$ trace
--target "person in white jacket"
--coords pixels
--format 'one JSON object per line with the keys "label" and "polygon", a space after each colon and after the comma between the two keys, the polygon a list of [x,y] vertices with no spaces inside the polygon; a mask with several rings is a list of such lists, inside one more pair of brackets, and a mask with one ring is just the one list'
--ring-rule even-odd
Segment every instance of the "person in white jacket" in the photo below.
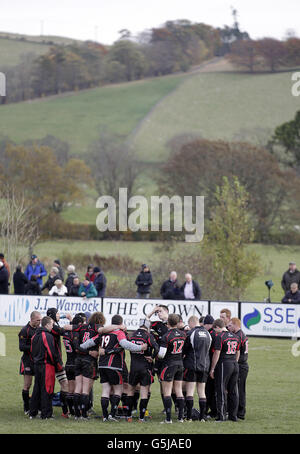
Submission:
{"label": "person in white jacket", "polygon": [[68,294],[68,292],[67,287],[63,284],[62,280],[58,279],[56,281],[55,279],[54,285],[49,292],[49,295],[56,296],[64,296]]}

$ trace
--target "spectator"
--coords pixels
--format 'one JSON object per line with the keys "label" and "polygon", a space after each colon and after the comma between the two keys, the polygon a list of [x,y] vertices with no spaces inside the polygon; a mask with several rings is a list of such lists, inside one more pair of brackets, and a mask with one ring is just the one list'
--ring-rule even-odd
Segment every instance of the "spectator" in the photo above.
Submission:
{"label": "spectator", "polygon": [[94,267],[93,270],[94,276],[95,274],[94,285],[95,287],[97,292],[97,296],[100,297],[105,297],[106,285],[106,278],[102,270],[98,267]]}
{"label": "spectator", "polygon": [[300,303],[300,292],[298,288],[298,284],[296,283],[292,283],[289,291],[287,291],[283,299],[282,298],[282,303],[287,303],[287,304],[291,303],[298,304]]}
{"label": "spectator", "polygon": [[28,280],[25,275],[22,271],[22,266],[20,265],[19,264],[16,268],[16,270],[13,276],[14,292],[14,294],[18,295],[22,295],[25,294],[25,289],[26,285],[28,282]]}
{"label": "spectator", "polygon": [[40,295],[42,294],[40,286],[38,281],[38,277],[37,276],[33,274],[30,279],[28,283],[25,288],[25,294],[28,295]]}
{"label": "spectator", "polygon": [[174,271],[172,271],[168,280],[165,281],[162,285],[160,291],[160,293],[163,299],[180,299],[182,298],[182,294],[179,286],[177,280],[177,273]]}
{"label": "spectator", "polygon": [[196,281],[192,280],[192,275],[188,272],[185,276],[186,282],[182,285],[181,290],[184,296],[184,299],[189,300],[200,300],[201,298],[201,290],[199,285]]}
{"label": "spectator", "polygon": [[96,276],[94,272],[94,266],[90,264],[89,266],[88,264],[86,275],[85,273],[85,278],[89,281],[94,283],[95,278]]}
{"label": "spectator", "polygon": [[80,281],[78,276],[77,276],[73,278],[73,283],[68,293],[69,296],[78,297],[79,295]]}
{"label": "spectator", "polygon": [[141,271],[137,277],[135,283],[137,286],[137,293],[136,297],[139,298],[149,298],[150,294],[150,288],[153,283],[152,276],[151,272],[149,268],[146,264],[143,264],[142,267]]}
{"label": "spectator", "polygon": [[61,260],[57,259],[53,261],[54,265],[54,268],[55,266],[58,270],[58,275],[60,280],[64,281],[65,276],[65,272],[61,265],[60,261]]}
{"label": "spectator", "polygon": [[93,283],[86,279],[85,279],[81,285],[80,284],[78,295],[84,298],[88,298],[97,297],[97,291]]}
{"label": "spectator", "polygon": [[49,292],[49,295],[54,296],[64,296],[68,294],[67,288],[63,283],[61,279],[56,279],[54,283],[54,285]]}
{"label": "spectator", "polygon": [[10,268],[8,263],[5,258],[3,253],[0,253],[0,260],[4,265],[8,273],[8,280],[10,277]]}
{"label": "spectator", "polygon": [[8,277],[9,275],[7,270],[3,262],[1,260],[0,262],[0,294],[8,294]]}
{"label": "spectator", "polygon": [[294,262],[290,262],[289,264],[289,268],[283,275],[281,283],[282,288],[286,294],[289,291],[292,283],[297,283],[299,287],[300,281],[300,271],[297,270],[296,263]]}
{"label": "spectator", "polygon": [[37,280],[38,284],[42,287],[43,281],[43,277],[47,275],[47,272],[43,264],[41,263],[36,255],[32,255],[31,257],[31,261],[27,266],[25,271],[25,275],[28,280],[30,280],[32,275],[33,275],[37,276]]}
{"label": "spectator", "polygon": [[70,294],[71,287],[73,286],[73,282],[75,277],[77,277],[77,275],[75,272],[75,266],[73,265],[69,265],[67,268],[68,277],[67,278],[65,282],[65,286],[66,286],[68,290],[68,294]]}
{"label": "spectator", "polygon": [[58,278],[59,280],[59,271],[57,267],[52,267],[49,274],[48,279],[43,286],[41,290],[43,290],[47,289],[49,293],[50,291],[54,285],[55,282]]}

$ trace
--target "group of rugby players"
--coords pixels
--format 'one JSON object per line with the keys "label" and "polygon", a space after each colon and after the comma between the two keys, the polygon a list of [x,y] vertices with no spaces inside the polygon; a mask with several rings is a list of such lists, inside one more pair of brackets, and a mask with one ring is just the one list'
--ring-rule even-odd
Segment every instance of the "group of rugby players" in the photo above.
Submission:
{"label": "group of rugby players", "polygon": [[[76,314],[67,326],[59,327],[60,316],[56,308],[49,309],[43,319],[38,311],[32,312],[30,322],[19,332],[19,347],[22,353],[20,372],[25,377],[22,395],[25,413],[33,420],[39,413],[42,419],[53,418],[52,400],[56,378],[60,385],[60,399],[63,417],[86,421],[93,410],[93,385],[99,374],[102,386],[101,403],[103,421],[118,421],[120,405],[122,400],[123,418],[132,423],[132,414],[139,400],[139,422],[146,422],[152,385],[155,373],[159,381],[165,416],[163,423],[172,423],[172,402],[174,402],[178,422],[197,420],[204,421],[212,417],[217,421],[245,419],[246,381],[248,370],[248,340],[241,328],[241,321],[237,318],[231,318],[230,310],[222,309],[219,319],[214,320],[211,315],[199,318],[195,316],[190,316],[187,327],[178,315],[169,313],[167,306],[159,305],[144,319],[139,320],[139,328],[129,337],[120,315],[113,316],[110,325],[105,326],[105,318],[101,312],[93,313],[87,321],[85,313]],[[129,374],[125,360],[125,350],[130,350],[131,360]],[[64,344],[67,359],[64,367],[61,351],[61,338]],[[194,408],[194,393],[196,387],[199,400],[199,410]],[[34,375],[34,385],[31,398],[29,393]],[[154,314],[159,320],[150,322]]]}

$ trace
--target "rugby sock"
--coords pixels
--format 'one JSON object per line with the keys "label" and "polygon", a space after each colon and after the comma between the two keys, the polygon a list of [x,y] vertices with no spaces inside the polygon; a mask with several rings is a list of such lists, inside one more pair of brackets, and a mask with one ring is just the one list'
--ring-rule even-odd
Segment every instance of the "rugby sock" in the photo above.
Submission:
{"label": "rugby sock", "polygon": [[60,394],[60,398],[63,414],[67,414],[68,413],[67,398],[67,392],[61,391]]}
{"label": "rugby sock", "polygon": [[93,406],[93,388],[92,388],[89,395],[89,399],[88,410],[90,410]]}
{"label": "rugby sock", "polygon": [[112,397],[111,414],[112,417],[115,417],[118,407],[121,397],[120,395],[113,395]]}
{"label": "rugby sock", "polygon": [[108,418],[108,408],[110,400],[110,399],[105,397],[101,397],[101,403],[103,418]]}
{"label": "rugby sock", "polygon": [[133,396],[127,396],[128,410],[127,416],[130,417],[132,416],[133,402]]}
{"label": "rugby sock", "polygon": [[199,404],[200,414],[199,419],[201,420],[205,418],[206,410],[206,398],[199,398]]}
{"label": "rugby sock", "polygon": [[164,397],[164,403],[166,414],[166,419],[167,421],[171,421],[171,414],[172,404],[172,400],[171,396],[166,396],[168,397]]}
{"label": "rugby sock", "polygon": [[87,414],[89,403],[89,395],[87,394],[81,394],[81,402],[82,416],[83,418],[87,418]]}
{"label": "rugby sock", "polygon": [[177,405],[176,400],[177,402],[177,398],[175,393],[172,393],[171,395],[173,402],[175,406]]}
{"label": "rugby sock", "polygon": [[23,388],[22,393],[22,397],[24,405],[24,410],[25,412],[29,411],[29,406],[30,408],[29,401],[30,401],[29,396],[29,390],[24,390]]}
{"label": "rugby sock", "polygon": [[192,396],[187,396],[185,401],[186,405],[187,413],[187,418],[188,420],[192,419],[192,412],[194,401]]}
{"label": "rugby sock", "polygon": [[74,403],[75,415],[76,417],[80,417],[81,415],[81,394],[77,393],[75,393],[74,396]]}
{"label": "rugby sock", "polygon": [[127,394],[123,393],[121,399],[123,405],[123,409],[125,413],[124,414],[125,416],[129,416],[129,403],[128,405],[129,396]]}
{"label": "rugby sock", "polygon": [[71,415],[75,415],[74,400],[74,394],[72,393],[68,393],[66,398],[69,409],[69,411]]}
{"label": "rugby sock", "polygon": [[144,419],[145,413],[147,408],[148,400],[149,399],[141,399],[140,402],[139,410],[140,412],[140,419]]}
{"label": "rugby sock", "polygon": [[182,420],[184,415],[184,407],[185,401],[184,397],[178,397],[176,401],[178,409],[178,420]]}
{"label": "rugby sock", "polygon": [[139,391],[135,391],[133,398],[133,409],[136,410],[137,410],[138,402],[140,396],[140,392]]}

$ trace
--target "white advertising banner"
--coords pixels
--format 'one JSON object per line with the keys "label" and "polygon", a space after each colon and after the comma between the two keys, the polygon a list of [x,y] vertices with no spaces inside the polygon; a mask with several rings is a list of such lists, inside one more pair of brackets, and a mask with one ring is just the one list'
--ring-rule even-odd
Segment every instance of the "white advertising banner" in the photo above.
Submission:
{"label": "white advertising banner", "polygon": [[242,330],[248,335],[286,337],[300,337],[300,305],[292,304],[276,304],[245,302],[241,302],[241,312]]}
{"label": "white advertising banner", "polygon": [[[96,298],[84,299],[80,297],[65,297],[43,296],[15,295],[0,295],[0,325],[17,326],[24,326],[29,321],[31,312],[35,310],[39,311],[44,317],[48,309],[54,307],[58,309],[62,317],[69,312],[73,316],[79,312],[87,312],[92,313],[96,311],[102,311],[102,298]],[[66,319],[62,318],[59,324],[69,323]]]}
{"label": "white advertising banner", "polygon": [[234,317],[238,317],[238,302],[227,301],[223,302],[219,301],[211,301],[210,306],[210,314],[214,317],[212,318],[216,319],[220,318],[220,311],[225,308],[230,310],[231,312],[231,316]]}
{"label": "white advertising banner", "polygon": [[[153,310],[156,305],[162,304],[167,306],[169,310],[169,313],[175,313],[182,316],[184,322],[187,323],[189,317],[195,315],[199,317],[208,313],[208,301],[176,300],[143,299],[109,298],[103,298],[103,312],[108,323],[110,323],[113,315],[118,314],[122,316],[125,324],[129,330],[136,330],[140,319],[145,317]],[[158,319],[153,315],[152,320]]]}

